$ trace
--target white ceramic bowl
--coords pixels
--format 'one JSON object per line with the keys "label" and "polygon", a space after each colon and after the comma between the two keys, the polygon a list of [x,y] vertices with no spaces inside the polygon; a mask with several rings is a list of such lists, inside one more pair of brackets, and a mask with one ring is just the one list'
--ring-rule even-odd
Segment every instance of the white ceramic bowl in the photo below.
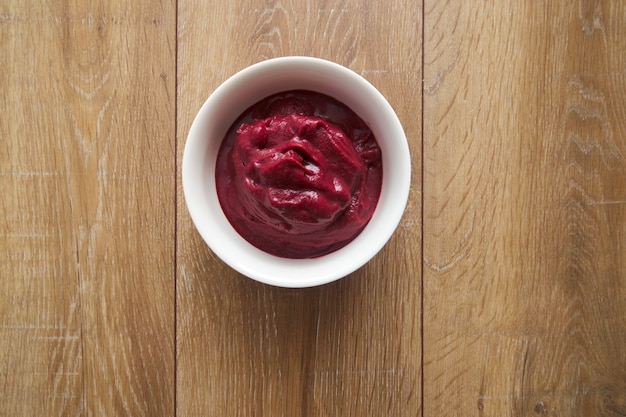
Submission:
{"label": "white ceramic bowl", "polygon": [[[361,267],[379,252],[394,232],[404,211],[410,186],[410,154],[404,131],[393,109],[378,90],[357,73],[330,61],[308,57],[283,57],[264,61],[243,69],[221,84],[209,97],[199,111],[190,129],[184,151],[182,163],[182,180],[185,198],[190,215],[199,233],[214,253],[235,270],[253,279],[271,285],[294,288],[315,286],[334,281],[347,275]],[[332,253],[314,259],[287,259],[268,254],[251,245],[235,231],[223,213],[216,194],[215,174],[216,156],[225,133],[240,114],[253,104],[275,93],[296,89],[314,91],[331,96],[347,105],[369,124],[381,148],[383,169],[383,180],[380,198],[372,218],[363,231],[348,245]]]}

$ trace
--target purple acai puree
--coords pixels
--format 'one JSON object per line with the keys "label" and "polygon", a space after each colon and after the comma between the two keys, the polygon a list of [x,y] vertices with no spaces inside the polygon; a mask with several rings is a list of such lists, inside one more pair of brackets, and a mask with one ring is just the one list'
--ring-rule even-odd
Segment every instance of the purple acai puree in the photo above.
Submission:
{"label": "purple acai puree", "polygon": [[271,96],[259,102],[244,112],[227,132],[218,154],[216,173],[216,183],[219,200],[226,217],[241,236],[257,248],[274,255],[289,258],[310,258],[325,255],[346,245],[360,233],[372,217],[380,195],[382,180],[381,151],[372,132],[364,121],[345,105],[328,96],[308,91],[289,91]]}

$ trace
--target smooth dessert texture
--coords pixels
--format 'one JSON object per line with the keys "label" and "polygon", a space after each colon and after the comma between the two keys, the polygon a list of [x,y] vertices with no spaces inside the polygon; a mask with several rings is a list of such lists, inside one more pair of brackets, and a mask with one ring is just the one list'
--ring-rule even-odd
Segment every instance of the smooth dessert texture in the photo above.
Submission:
{"label": "smooth dessert texture", "polygon": [[363,120],[343,104],[328,96],[308,91],[289,91],[268,97],[245,111],[229,130],[217,155],[216,182],[218,197],[226,217],[241,236],[258,248],[273,255],[289,258],[310,258],[325,255],[344,246],[356,237],[369,221],[375,210],[380,194],[382,182],[382,167],[381,152],[372,132]]}

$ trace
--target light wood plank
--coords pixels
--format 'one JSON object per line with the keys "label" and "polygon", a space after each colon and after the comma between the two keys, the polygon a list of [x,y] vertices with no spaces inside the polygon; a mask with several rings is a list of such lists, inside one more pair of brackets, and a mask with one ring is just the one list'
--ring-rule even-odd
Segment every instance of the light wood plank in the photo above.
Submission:
{"label": "light wood plank", "polygon": [[626,179],[626,3],[617,1],[534,2],[425,1],[424,171],[424,416],[528,416],[532,415],[603,416],[626,414]]}
{"label": "light wood plank", "polygon": [[174,414],[174,288],[175,110],[175,2],[111,2],[53,1],[35,3],[9,0],[0,5],[0,81],[2,117],[0,124],[0,362],[0,416],[57,416],[95,415],[164,416]]}
{"label": "light wood plank", "polygon": [[331,416],[419,416],[421,403],[420,372],[420,258],[421,84],[420,61],[421,11],[417,2],[400,0],[388,2],[350,1],[292,1],[260,2],[248,1],[218,2],[207,8],[203,1],[179,0],[179,31],[178,148],[180,160],[187,131],[200,105],[218,84],[245,66],[267,58],[286,55],[312,55],[336,61],[364,75],[378,87],[396,109],[409,137],[414,169],[412,198],[401,226],[385,249],[368,265],[344,280],[324,287],[302,290],[287,290],[260,285],[233,272],[210,252],[194,229],[181,197],[178,202],[177,355],[177,413],[186,416],[289,416],[300,415]]}

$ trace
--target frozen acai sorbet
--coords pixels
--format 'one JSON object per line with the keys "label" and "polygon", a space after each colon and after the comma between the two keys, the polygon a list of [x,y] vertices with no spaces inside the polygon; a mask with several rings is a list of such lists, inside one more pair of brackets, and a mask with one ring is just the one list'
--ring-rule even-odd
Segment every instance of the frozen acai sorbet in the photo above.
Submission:
{"label": "frozen acai sorbet", "polygon": [[372,216],[379,198],[382,182],[382,168],[381,151],[372,132],[363,120],[345,105],[329,96],[307,91],[289,91],[268,97],[245,111],[229,129],[219,150],[216,171],[216,183],[219,200],[226,217],[238,233],[251,244],[268,253],[285,258],[310,258],[325,255],[346,245],[362,231]]}

